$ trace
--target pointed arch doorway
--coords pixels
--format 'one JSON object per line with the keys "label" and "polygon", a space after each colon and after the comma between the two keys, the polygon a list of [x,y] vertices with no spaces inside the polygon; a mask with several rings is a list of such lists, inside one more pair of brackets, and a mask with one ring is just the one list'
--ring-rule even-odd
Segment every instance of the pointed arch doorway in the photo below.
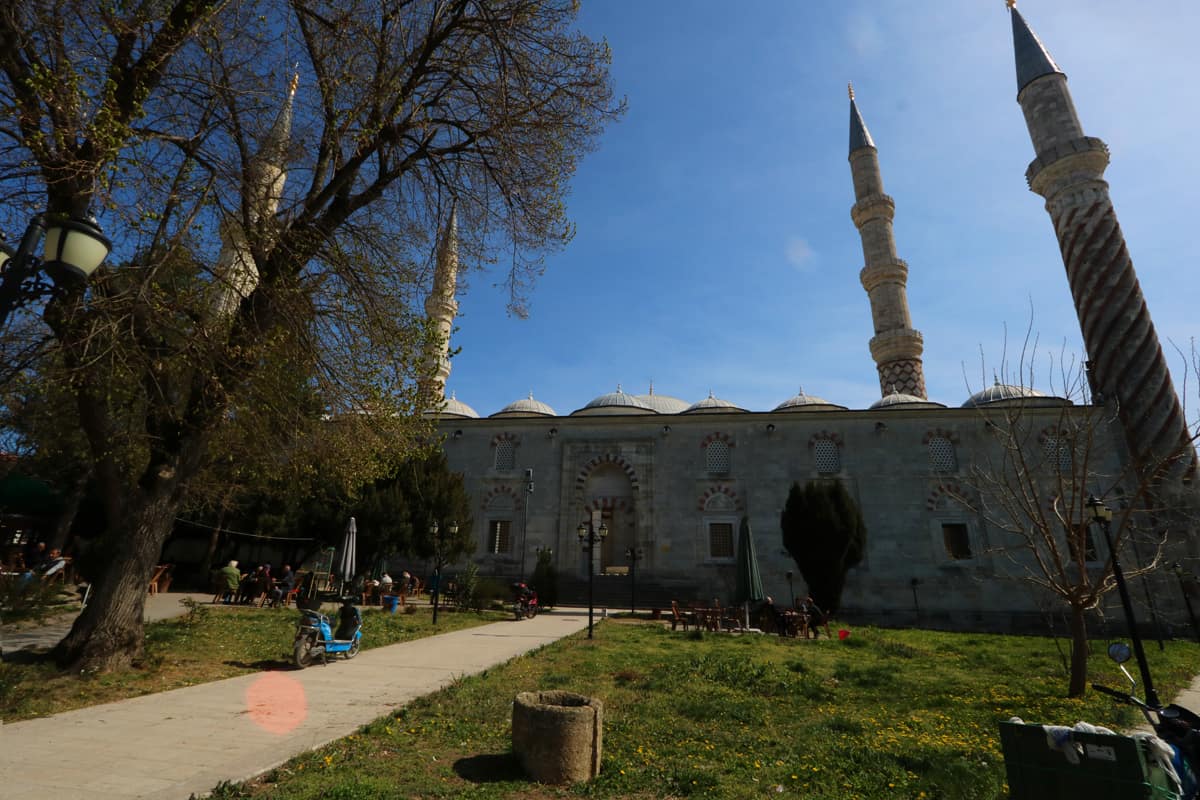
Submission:
{"label": "pointed arch doorway", "polygon": [[[593,569],[598,573],[610,566],[622,566],[626,564],[625,553],[628,548],[635,546],[638,538],[634,488],[627,471],[616,463],[598,465],[588,475],[583,486],[583,508],[586,518],[597,530],[602,523],[608,527],[608,535],[596,548]],[[586,575],[586,553],[579,574]]]}

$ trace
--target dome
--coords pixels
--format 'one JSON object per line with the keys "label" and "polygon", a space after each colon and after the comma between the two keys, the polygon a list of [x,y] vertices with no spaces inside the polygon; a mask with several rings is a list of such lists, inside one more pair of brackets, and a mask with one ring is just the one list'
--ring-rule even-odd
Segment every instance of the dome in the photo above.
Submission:
{"label": "dome", "polygon": [[881,410],[901,408],[905,409],[924,408],[946,408],[942,404],[912,395],[900,393],[893,389],[892,393],[885,396],[871,405],[870,410]]}
{"label": "dome", "polygon": [[602,395],[594,399],[581,409],[575,411],[572,415],[605,415],[628,414],[652,414],[656,413],[655,409],[642,402],[637,396],[627,394],[623,392],[619,383],[615,392]]}
{"label": "dome", "polygon": [[548,404],[535,400],[531,391],[527,398],[523,398],[508,405],[490,416],[495,417],[504,417],[557,416],[554,410]]}
{"label": "dome", "polygon": [[689,403],[681,399],[664,395],[655,394],[651,384],[649,393],[635,396],[636,400],[660,414],[676,414],[685,411],[689,408]]}
{"label": "dome", "polygon": [[431,409],[424,412],[424,416],[436,416],[442,418],[467,418],[478,419],[479,415],[476,411],[466,404],[457,400],[453,393],[451,397],[443,402],[439,408]]}
{"label": "dome", "polygon": [[1028,401],[1032,400],[1034,405],[1065,405],[1069,403],[1062,398],[1052,397],[1028,387],[1000,383],[996,378],[993,385],[971,395],[963,404],[962,408],[975,408],[986,405],[1001,403],[1007,401]]}
{"label": "dome", "polygon": [[705,399],[691,405],[684,413],[709,413],[732,412],[745,412],[746,410],[739,407],[728,401],[716,398],[710,390],[709,396]]}
{"label": "dome", "polygon": [[845,410],[845,406],[834,404],[822,398],[805,394],[801,388],[797,394],[775,407],[774,411],[806,411],[829,410]]}

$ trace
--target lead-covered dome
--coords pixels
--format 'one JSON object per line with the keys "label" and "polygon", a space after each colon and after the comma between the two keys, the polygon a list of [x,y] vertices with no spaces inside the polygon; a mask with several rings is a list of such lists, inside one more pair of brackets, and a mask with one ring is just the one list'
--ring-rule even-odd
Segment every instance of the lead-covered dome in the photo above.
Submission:
{"label": "lead-covered dome", "polygon": [[775,407],[774,411],[810,411],[833,410],[846,410],[845,406],[834,404],[820,397],[805,394],[802,387],[797,394]]}
{"label": "lead-covered dome", "polygon": [[572,413],[572,415],[607,415],[630,414],[653,414],[657,412],[634,395],[624,393],[618,383],[617,391],[602,395],[594,399],[582,408]]}
{"label": "lead-covered dome", "polygon": [[744,412],[747,410],[737,406],[731,402],[715,397],[711,391],[709,396],[705,399],[691,405],[682,413],[713,413]]}
{"label": "lead-covered dome", "polygon": [[1050,396],[1029,387],[1000,383],[997,377],[993,385],[973,394],[962,404],[962,408],[975,408],[988,405],[1018,402],[1025,404],[1041,406],[1053,406],[1066,405],[1070,402],[1063,398]]}
{"label": "lead-covered dome", "polygon": [[453,393],[450,398],[443,401],[439,408],[431,409],[425,412],[425,416],[436,416],[444,419],[455,418],[465,418],[478,419],[479,415],[475,410],[468,405],[462,402],[457,400]]}
{"label": "lead-covered dome", "polygon": [[550,417],[557,416],[554,410],[548,404],[535,400],[532,391],[527,398],[523,398],[508,405],[490,416],[494,417]]}
{"label": "lead-covered dome", "polygon": [[869,409],[876,410],[934,408],[946,408],[943,404],[893,390],[893,392],[885,396],[871,405]]}
{"label": "lead-covered dome", "polygon": [[634,399],[661,414],[674,414],[681,413],[689,408],[688,402],[678,398],[654,393],[652,385],[648,394],[636,395]]}

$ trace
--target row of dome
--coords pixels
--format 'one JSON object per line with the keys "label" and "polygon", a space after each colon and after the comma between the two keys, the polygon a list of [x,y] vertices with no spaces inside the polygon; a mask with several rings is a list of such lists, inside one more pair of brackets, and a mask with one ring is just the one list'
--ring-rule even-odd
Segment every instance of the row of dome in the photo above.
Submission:
{"label": "row of dome", "polygon": [[[747,412],[732,402],[716,398],[711,392],[706,399],[690,404],[678,398],[652,393],[637,395],[624,393],[618,384],[617,391],[597,397],[582,408],[572,412],[571,416],[674,414]],[[975,393],[963,403],[962,408],[974,408],[1000,402],[1018,400],[1044,405],[1064,405],[1070,403],[1065,399],[1046,395],[1030,388],[1000,383],[997,379],[994,385]],[[494,418],[511,417],[555,417],[559,415],[549,405],[535,399],[531,392],[528,397],[510,404],[490,416]],[[819,397],[805,394],[802,389],[798,393],[774,408],[775,412],[848,410],[844,407]],[[872,404],[869,409],[920,408],[946,408],[943,404],[894,391]],[[475,410],[452,395],[439,412],[442,418],[480,418]]]}

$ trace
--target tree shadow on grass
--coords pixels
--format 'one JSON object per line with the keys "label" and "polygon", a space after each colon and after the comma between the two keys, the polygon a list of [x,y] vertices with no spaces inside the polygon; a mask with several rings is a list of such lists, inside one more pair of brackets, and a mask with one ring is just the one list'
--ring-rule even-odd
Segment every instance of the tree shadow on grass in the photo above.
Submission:
{"label": "tree shadow on grass", "polygon": [[235,660],[224,661],[226,665],[242,669],[248,669],[258,671],[279,671],[294,668],[292,661],[273,659],[263,659],[258,661],[250,662]]}
{"label": "tree shadow on grass", "polygon": [[486,754],[457,760],[453,767],[455,771],[462,779],[475,783],[522,781],[528,780],[517,758],[511,753],[503,754]]}

